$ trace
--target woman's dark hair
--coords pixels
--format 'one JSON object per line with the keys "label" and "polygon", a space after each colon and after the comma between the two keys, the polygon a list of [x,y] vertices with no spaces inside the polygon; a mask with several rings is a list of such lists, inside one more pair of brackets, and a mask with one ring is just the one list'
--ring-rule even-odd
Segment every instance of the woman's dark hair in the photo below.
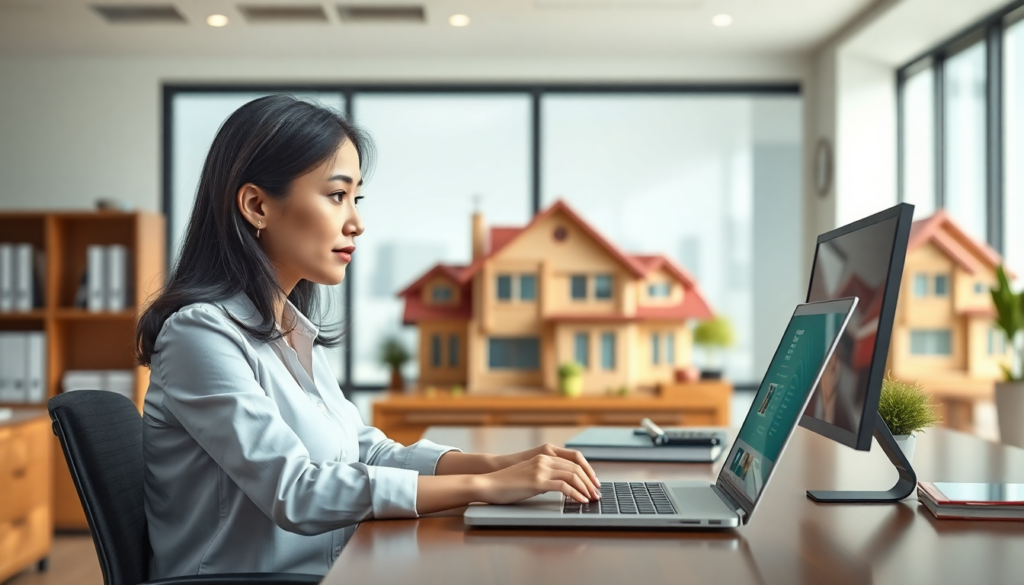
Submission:
{"label": "woman's dark hair", "polygon": [[[280,336],[275,324],[274,301],[282,294],[275,272],[257,240],[256,229],[241,215],[235,196],[243,184],[252,183],[274,198],[286,198],[293,180],[331,159],[346,140],[351,142],[359,154],[360,167],[369,168],[372,145],[366,135],[333,110],[286,95],[275,95],[254,100],[237,109],[224,123],[215,137],[203,167],[195,203],[178,260],[164,290],[141,314],[136,333],[136,360],[142,365],[150,365],[157,337],[166,319],[184,306],[199,302],[218,302],[244,291],[262,319],[254,328],[234,319],[236,324],[257,340],[268,342]],[[287,296],[297,309],[309,318],[320,309],[317,284],[302,279]],[[316,341],[320,345],[335,346],[340,342],[340,336],[323,331]]]}

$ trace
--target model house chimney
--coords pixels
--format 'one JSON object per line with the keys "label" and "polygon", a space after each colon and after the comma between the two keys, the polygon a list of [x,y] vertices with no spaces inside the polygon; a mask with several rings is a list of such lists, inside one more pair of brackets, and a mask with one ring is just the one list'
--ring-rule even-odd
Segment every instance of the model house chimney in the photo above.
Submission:
{"label": "model house chimney", "polygon": [[479,211],[474,211],[472,218],[472,259],[474,261],[486,255],[488,250],[488,241],[487,226],[483,214]]}

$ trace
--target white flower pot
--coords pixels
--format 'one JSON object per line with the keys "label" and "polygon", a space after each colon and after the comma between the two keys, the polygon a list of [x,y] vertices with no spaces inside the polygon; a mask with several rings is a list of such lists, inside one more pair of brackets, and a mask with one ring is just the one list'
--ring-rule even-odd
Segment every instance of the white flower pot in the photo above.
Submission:
{"label": "white flower pot", "polygon": [[916,442],[916,435],[912,434],[907,435],[895,435],[894,438],[901,451],[910,463],[913,463],[914,454]]}
{"label": "white flower pot", "polygon": [[995,389],[995,396],[1001,442],[1011,445],[1024,448],[1024,382],[998,382]]}

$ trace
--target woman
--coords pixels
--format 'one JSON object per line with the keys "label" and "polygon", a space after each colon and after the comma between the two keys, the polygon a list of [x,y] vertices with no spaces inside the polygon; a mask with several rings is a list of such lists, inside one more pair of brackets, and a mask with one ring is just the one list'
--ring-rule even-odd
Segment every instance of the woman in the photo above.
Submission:
{"label": "woman", "polygon": [[338,343],[310,320],[318,313],[317,286],[341,283],[363,226],[356,207],[367,161],[367,138],[334,112],[290,97],[274,96],[252,101],[235,112],[219,130],[204,165],[195,204],[178,263],[164,291],[142,314],[137,333],[139,362],[152,369],[144,409],[145,504],[152,550],[150,578],[222,572],[287,572],[324,574],[361,521],[373,518],[412,517],[477,502],[510,503],[552,490],[582,502],[599,497],[597,477],[580,453],[549,445],[510,455],[468,454],[424,440],[405,448],[366,424],[338,387],[321,346]]}

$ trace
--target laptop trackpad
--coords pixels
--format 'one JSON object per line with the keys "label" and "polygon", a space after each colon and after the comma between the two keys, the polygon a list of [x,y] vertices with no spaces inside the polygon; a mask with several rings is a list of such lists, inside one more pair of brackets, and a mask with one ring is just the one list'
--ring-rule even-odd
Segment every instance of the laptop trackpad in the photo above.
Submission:
{"label": "laptop trackpad", "polygon": [[679,514],[688,517],[708,517],[712,518],[723,517],[734,518],[737,514],[727,506],[713,489],[709,485],[705,484],[701,486],[672,488],[672,493],[678,506]]}

